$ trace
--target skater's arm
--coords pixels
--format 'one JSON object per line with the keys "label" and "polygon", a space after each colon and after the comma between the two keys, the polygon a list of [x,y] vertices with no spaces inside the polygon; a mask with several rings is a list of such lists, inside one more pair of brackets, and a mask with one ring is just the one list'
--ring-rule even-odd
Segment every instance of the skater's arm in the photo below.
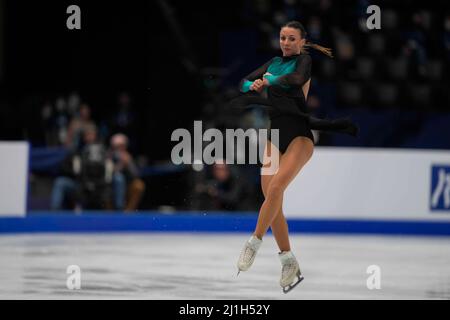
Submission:
{"label": "skater's arm", "polygon": [[263,65],[258,68],[249,74],[240,81],[240,83],[239,87],[240,91],[244,93],[249,92],[254,81],[258,79],[262,79],[263,76],[266,72],[268,68],[272,61],[272,59],[271,59]]}
{"label": "skater's arm", "polygon": [[264,78],[267,79],[268,85],[292,86],[297,87],[302,87],[311,77],[311,67],[312,61],[310,55],[301,54],[297,59],[297,63],[296,68],[294,72],[279,76],[272,75],[268,74],[269,75],[264,75]]}

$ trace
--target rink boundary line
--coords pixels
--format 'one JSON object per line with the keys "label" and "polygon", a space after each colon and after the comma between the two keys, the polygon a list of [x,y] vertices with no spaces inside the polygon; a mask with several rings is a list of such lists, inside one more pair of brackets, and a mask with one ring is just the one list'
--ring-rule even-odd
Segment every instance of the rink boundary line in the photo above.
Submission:
{"label": "rink boundary line", "polygon": [[[45,212],[34,212],[23,218],[17,217],[8,217],[0,218],[0,233],[53,233],[58,232],[62,233],[81,232],[198,232],[217,233],[252,232],[256,222],[256,212],[218,212],[210,213],[200,212],[180,211],[170,214],[153,211],[147,211],[129,215],[118,212],[93,212],[77,215],[72,212],[54,212],[50,214]],[[288,218],[290,233],[346,234],[381,235],[445,236],[450,236],[450,221],[387,220],[311,218]]]}

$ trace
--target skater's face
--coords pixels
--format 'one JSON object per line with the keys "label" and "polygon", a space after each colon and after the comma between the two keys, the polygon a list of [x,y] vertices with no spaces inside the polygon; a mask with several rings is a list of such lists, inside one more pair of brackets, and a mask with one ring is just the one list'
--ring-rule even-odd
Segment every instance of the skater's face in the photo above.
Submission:
{"label": "skater's face", "polygon": [[280,47],[283,53],[283,56],[289,56],[299,54],[301,50],[304,45],[306,40],[302,38],[301,31],[295,28],[287,27],[283,27],[280,32]]}

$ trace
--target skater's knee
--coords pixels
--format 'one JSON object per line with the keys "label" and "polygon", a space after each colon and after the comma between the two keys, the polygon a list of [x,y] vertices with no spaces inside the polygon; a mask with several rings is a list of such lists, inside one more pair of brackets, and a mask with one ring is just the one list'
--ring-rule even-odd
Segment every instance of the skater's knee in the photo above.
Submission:
{"label": "skater's knee", "polygon": [[285,188],[284,184],[278,181],[274,180],[273,179],[269,185],[266,191],[266,198],[271,197],[280,197],[283,195]]}

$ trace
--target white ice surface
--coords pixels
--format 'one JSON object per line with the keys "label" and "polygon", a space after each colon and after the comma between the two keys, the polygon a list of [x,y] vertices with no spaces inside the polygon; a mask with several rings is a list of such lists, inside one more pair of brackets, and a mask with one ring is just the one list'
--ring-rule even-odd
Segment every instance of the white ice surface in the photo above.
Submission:
{"label": "white ice surface", "polygon": [[[450,238],[341,236],[309,235],[291,235],[292,246],[299,261],[305,280],[285,296],[278,284],[281,266],[277,256],[277,247],[271,234],[265,237],[264,242],[252,268],[236,277],[236,261],[244,243],[250,236],[246,234],[130,233],[114,234],[52,234],[0,235],[0,299],[229,299],[450,299]],[[67,275],[66,270],[69,265],[78,265],[81,269],[81,290],[69,290],[66,286]],[[369,265],[378,265],[381,269],[381,289],[369,290],[365,284],[369,275],[366,271]]]}

